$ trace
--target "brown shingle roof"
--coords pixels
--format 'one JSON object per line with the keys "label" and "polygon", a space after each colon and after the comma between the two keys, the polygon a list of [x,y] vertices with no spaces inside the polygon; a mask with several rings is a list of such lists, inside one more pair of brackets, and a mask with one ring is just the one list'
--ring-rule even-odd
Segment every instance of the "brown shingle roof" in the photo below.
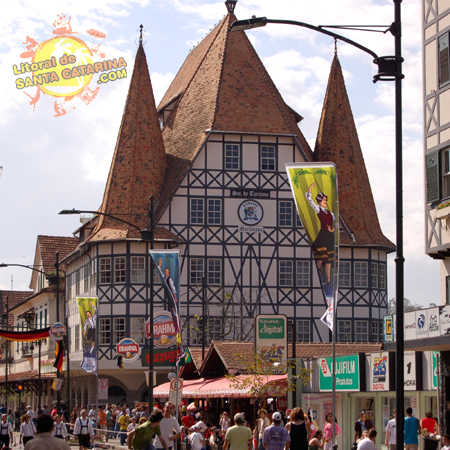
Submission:
{"label": "brown shingle roof", "polygon": [[[214,351],[218,354],[226,370],[231,369],[244,370],[248,367],[242,364],[242,360],[235,356],[241,353],[246,361],[252,361],[255,347],[253,342],[244,342],[222,341],[220,342],[214,342],[207,353],[202,369],[206,366],[207,361],[211,356]],[[332,343],[296,343],[296,358],[312,358],[324,356],[328,357],[332,355]],[[349,354],[368,353],[382,349],[383,344],[379,343],[336,343],[336,356]],[[288,344],[288,357],[292,356],[292,345]],[[201,374],[204,376],[208,374]]]}
{"label": "brown shingle roof", "polygon": [[[39,376],[38,370],[34,370],[30,371],[8,374],[8,383],[17,381],[38,380]],[[56,372],[49,373],[41,373],[41,379],[52,379],[56,378]],[[5,375],[0,375],[0,383],[5,383]]]}
{"label": "brown shingle roof", "polygon": [[[101,207],[99,211],[119,217],[143,229],[148,221],[147,213],[150,205],[149,196],[153,193],[156,203],[160,195],[166,169],[166,157],[157,114],[150,77],[145,53],[141,44],[138,49],[117,141]],[[131,238],[140,238],[137,230],[123,223],[101,215],[96,228],[86,240],[90,241]]]}
{"label": "brown shingle roof", "polygon": [[166,122],[162,132],[166,151],[168,156],[168,176],[165,183],[160,203],[156,212],[157,217],[162,213],[203,144],[207,136],[204,130],[284,134],[295,135],[308,159],[312,161],[312,153],[289,108],[285,103],[244,32],[229,32],[229,26],[237,18],[230,12],[188,56],[158,107],[162,108],[178,97],[175,107]]}
{"label": "brown shingle roof", "polygon": [[[6,297],[8,296],[8,307],[9,311],[14,307],[33,295],[35,291],[12,291],[0,290],[0,299],[4,309],[0,313],[4,311],[6,312],[6,301],[7,301]],[[8,326],[14,326],[14,318],[13,314],[8,314]]]}
{"label": "brown shingle roof", "polygon": [[[39,248],[42,260],[43,267],[39,269],[46,273],[49,273],[55,271],[56,253],[58,251],[60,261],[66,256],[75,250],[79,243],[79,239],[72,237],[50,236],[39,235],[37,238],[37,245]],[[60,270],[64,271],[65,267],[62,263],[60,266]]]}
{"label": "brown shingle roof", "polygon": [[356,238],[356,243],[350,240],[347,233],[340,232],[341,244],[356,245],[373,245],[382,247],[391,251],[395,251],[395,245],[383,235],[380,226],[369,180],[352,113],[339,60],[336,55],[332,64],[315,147],[314,154],[316,161],[332,161],[337,165],[339,197],[339,209],[341,214]]}

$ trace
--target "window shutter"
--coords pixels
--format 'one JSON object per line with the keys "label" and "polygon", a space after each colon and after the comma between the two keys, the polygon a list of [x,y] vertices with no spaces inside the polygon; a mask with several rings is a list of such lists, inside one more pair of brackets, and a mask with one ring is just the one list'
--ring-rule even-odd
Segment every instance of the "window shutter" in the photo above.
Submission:
{"label": "window shutter", "polygon": [[427,203],[431,203],[438,200],[440,196],[439,191],[439,163],[438,152],[433,152],[433,153],[426,155],[426,177],[427,199]]}
{"label": "window shutter", "polygon": [[440,87],[446,84],[450,81],[449,58],[449,34],[447,33],[439,38],[439,85]]}

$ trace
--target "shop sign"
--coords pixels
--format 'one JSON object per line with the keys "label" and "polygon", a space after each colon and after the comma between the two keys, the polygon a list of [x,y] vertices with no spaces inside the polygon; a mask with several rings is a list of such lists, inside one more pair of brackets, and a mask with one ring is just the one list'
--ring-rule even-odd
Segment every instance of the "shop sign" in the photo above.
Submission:
{"label": "shop sign", "polygon": [[394,338],[393,315],[388,315],[383,318],[384,339],[384,342],[394,342]]}
{"label": "shop sign", "polygon": [[230,189],[230,193],[229,196],[233,198],[270,198],[270,194],[271,192],[270,190],[256,189]]}
{"label": "shop sign", "polygon": [[[336,357],[336,391],[360,391],[359,355],[348,355],[344,356]],[[326,358],[318,358],[319,370],[319,387],[320,391],[332,391],[332,360],[331,356]]]}
{"label": "shop sign", "polygon": [[[153,351],[153,366],[161,368],[163,367],[168,368],[173,368],[176,363],[177,352],[177,348],[167,349],[156,349],[156,347]],[[149,367],[149,348],[143,348],[141,355],[142,367]],[[185,366],[185,359],[179,361],[179,366]]]}
{"label": "shop sign", "polygon": [[427,312],[425,311],[420,310],[415,312],[416,320],[416,338],[427,338],[428,336],[428,319]]}
{"label": "shop sign", "polygon": [[416,316],[415,311],[411,311],[413,312],[408,312],[404,314],[404,339],[407,340],[412,340],[416,338]]}
{"label": "shop sign", "polygon": [[436,337],[440,336],[439,310],[438,306],[435,308],[431,308],[426,310],[427,315],[428,331],[428,337]]}
{"label": "shop sign", "polygon": [[140,347],[138,343],[134,340],[130,338],[124,338],[117,344],[116,349],[117,353],[123,357],[123,362],[131,362],[135,361],[139,358],[140,354]]}
{"label": "shop sign", "polygon": [[287,359],[287,319],[285,315],[274,315],[259,315],[255,317],[256,325],[256,332],[255,337],[256,341],[255,345],[265,356],[270,362],[271,360],[285,364]]}
{"label": "shop sign", "polygon": [[57,322],[50,328],[49,333],[51,337],[57,341],[59,341],[63,340],[67,333],[66,328],[62,323]]}
{"label": "shop sign", "polygon": [[263,209],[261,205],[257,202],[252,200],[248,200],[241,203],[238,209],[238,215],[241,221],[246,225],[256,225],[262,220],[263,216]]}
{"label": "shop sign", "polygon": [[409,391],[418,391],[422,390],[422,352],[408,351],[404,353],[404,390]]}
{"label": "shop sign", "polygon": [[438,360],[440,356],[439,352],[437,351],[433,351],[431,352],[432,358],[432,387],[433,389],[437,389],[437,374]]}
{"label": "shop sign", "polygon": [[[154,348],[169,348],[175,346],[176,342],[177,336],[173,320],[172,315],[169,311],[159,311],[154,315],[153,324],[154,342],[153,340]],[[149,338],[150,336],[150,323],[149,318],[146,322],[146,337]]]}
{"label": "shop sign", "polygon": [[446,306],[439,307],[440,327],[440,335],[447,336],[445,335],[450,335],[450,305],[444,305]]}
{"label": "shop sign", "polygon": [[372,353],[370,356],[370,361],[371,391],[390,391],[389,380],[389,352],[380,352],[378,353]]}

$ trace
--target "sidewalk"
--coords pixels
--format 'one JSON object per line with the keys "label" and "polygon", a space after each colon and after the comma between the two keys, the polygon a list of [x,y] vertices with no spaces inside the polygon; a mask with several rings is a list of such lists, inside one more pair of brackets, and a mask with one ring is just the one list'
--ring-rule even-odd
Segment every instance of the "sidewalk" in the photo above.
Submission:
{"label": "sidewalk", "polygon": [[[109,449],[116,450],[127,450],[128,448],[126,444],[122,446],[121,444],[120,446],[120,439],[118,438],[113,438],[106,441],[108,442],[102,443],[102,444],[106,445]],[[23,449],[24,447],[23,445],[19,445],[19,434],[18,432],[14,432],[14,439],[15,445],[10,444],[11,448],[16,449]],[[78,442],[72,442],[74,443],[70,443],[70,447],[76,449],[80,448],[79,447]],[[95,444],[100,443],[100,442],[95,441]]]}

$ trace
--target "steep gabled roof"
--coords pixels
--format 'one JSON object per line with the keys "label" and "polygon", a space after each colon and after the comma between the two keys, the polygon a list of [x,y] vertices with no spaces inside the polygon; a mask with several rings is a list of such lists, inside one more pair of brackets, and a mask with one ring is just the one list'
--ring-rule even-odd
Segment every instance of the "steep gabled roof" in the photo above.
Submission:
{"label": "steep gabled roof", "polygon": [[356,238],[356,242],[351,241],[346,233],[340,233],[341,244],[369,246],[378,246],[394,252],[395,245],[382,234],[369,180],[350,105],[339,60],[335,55],[332,64],[315,147],[314,156],[316,161],[332,161],[337,165],[339,198],[339,211]]}
{"label": "steep gabled roof", "polygon": [[[49,273],[55,271],[56,252],[59,252],[59,259],[60,261],[66,256],[76,249],[79,243],[79,239],[73,237],[51,236],[38,235],[37,240],[37,251],[39,251],[42,262],[42,267],[38,267],[39,269],[48,274]],[[65,265],[60,265],[60,270],[65,270]]]}
{"label": "steep gabled roof", "polygon": [[306,157],[312,161],[312,153],[307,142],[297,125],[298,118],[285,103],[247,37],[243,31],[230,32],[229,27],[236,18],[231,11],[189,55],[160,103],[158,110],[176,101],[176,105],[166,121],[162,132],[168,159],[168,174],[161,200],[156,212],[158,217],[172,197],[176,189],[207,138],[206,130],[230,132],[295,135]]}
{"label": "steep gabled roof", "polygon": [[[150,203],[149,198],[152,193],[155,198],[155,205],[159,198],[164,180],[166,168],[166,157],[148,68],[145,53],[141,43],[138,49],[117,141],[103,199],[99,212],[107,213],[121,218],[143,229],[149,219],[145,216],[149,209]],[[96,227],[86,241],[93,241],[132,238],[140,238],[138,231],[126,224],[105,216],[100,216]]]}

